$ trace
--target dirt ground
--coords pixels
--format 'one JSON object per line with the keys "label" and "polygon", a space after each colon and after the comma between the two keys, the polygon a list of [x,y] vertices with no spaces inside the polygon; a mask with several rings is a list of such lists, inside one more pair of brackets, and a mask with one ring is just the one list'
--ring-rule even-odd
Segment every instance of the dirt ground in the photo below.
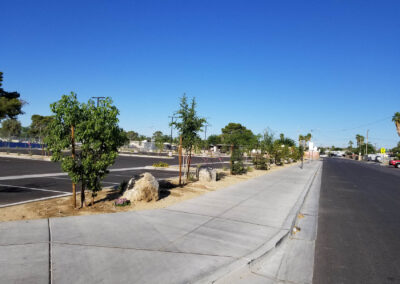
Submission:
{"label": "dirt ground", "polygon": [[[51,199],[2,208],[0,208],[0,222],[20,220],[26,220],[48,218],[85,215],[141,210],[146,210],[158,208],[164,208],[173,204],[202,195],[208,192],[218,190],[243,181],[263,175],[268,174],[273,171],[281,169],[290,165],[284,165],[286,166],[274,167],[267,171],[257,170],[253,170],[243,175],[230,175],[228,171],[219,170],[218,175],[220,179],[216,182],[205,183],[195,182],[190,182],[182,187],[177,186],[179,180],[175,179],[160,183],[160,198],[158,201],[146,202],[137,202],[128,206],[122,207],[116,207],[114,203],[121,195],[117,189],[110,188],[106,188],[99,192],[92,207],[90,203],[91,197],[90,192],[85,196],[88,203],[87,207],[76,209],[72,208],[72,197],[70,196]],[[80,198],[77,194],[77,204],[80,205]]]}

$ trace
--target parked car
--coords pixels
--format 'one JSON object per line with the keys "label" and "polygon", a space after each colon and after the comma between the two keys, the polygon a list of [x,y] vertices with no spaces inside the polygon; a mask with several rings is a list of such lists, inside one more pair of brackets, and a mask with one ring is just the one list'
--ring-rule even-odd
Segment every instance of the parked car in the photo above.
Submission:
{"label": "parked car", "polygon": [[391,165],[397,168],[400,168],[400,160],[390,160],[389,163],[389,165]]}

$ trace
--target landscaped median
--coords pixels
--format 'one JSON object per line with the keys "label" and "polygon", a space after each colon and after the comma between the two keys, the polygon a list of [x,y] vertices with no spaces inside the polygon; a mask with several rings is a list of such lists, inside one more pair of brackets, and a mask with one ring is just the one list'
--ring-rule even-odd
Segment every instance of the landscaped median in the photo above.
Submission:
{"label": "landscaped median", "polygon": [[[218,169],[218,182],[190,182],[182,187],[178,186],[178,178],[169,179],[160,181],[160,200],[149,202],[143,201],[135,202],[127,206],[115,206],[115,202],[123,196],[118,187],[108,187],[99,192],[94,205],[78,209],[71,208],[71,196],[54,198],[7,207],[0,208],[0,222],[9,221],[38,219],[49,218],[86,215],[122,212],[163,208],[190,199],[197,197],[206,193],[218,190],[229,186],[238,183],[282,169],[290,165],[283,166],[273,166],[271,170],[267,171],[261,170],[252,170],[242,175],[231,175],[228,170]],[[156,169],[160,170],[175,171],[178,176],[177,167],[156,168],[151,166],[147,169],[152,170]],[[90,201],[90,193],[86,192],[86,199]]]}
{"label": "landscaped median", "polygon": [[148,210],[110,214],[0,223],[0,274],[5,282],[46,282],[50,279],[56,283],[173,283],[212,282],[242,266],[274,247],[279,240],[289,232],[298,210],[321,162],[315,161],[304,165],[304,170],[295,165],[213,191],[198,197],[171,205],[163,209]]}

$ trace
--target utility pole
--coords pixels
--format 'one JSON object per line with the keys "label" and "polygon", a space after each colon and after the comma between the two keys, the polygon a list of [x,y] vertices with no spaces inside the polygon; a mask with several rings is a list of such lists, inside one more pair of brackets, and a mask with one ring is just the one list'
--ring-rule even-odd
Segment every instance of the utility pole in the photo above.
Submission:
{"label": "utility pole", "polygon": [[205,124],[205,139],[203,140],[207,140],[207,127],[211,125],[208,124]]}
{"label": "utility pole", "polygon": [[368,155],[368,135],[369,129],[367,130],[366,139],[366,155]]}
{"label": "utility pole", "polygon": [[99,105],[99,101],[105,99],[105,97],[92,97],[93,99],[97,99],[97,108]]}
{"label": "utility pole", "polygon": [[173,125],[174,119],[178,118],[174,116],[169,116],[167,117],[171,118],[171,129],[170,140],[171,148],[172,150],[173,135]]}

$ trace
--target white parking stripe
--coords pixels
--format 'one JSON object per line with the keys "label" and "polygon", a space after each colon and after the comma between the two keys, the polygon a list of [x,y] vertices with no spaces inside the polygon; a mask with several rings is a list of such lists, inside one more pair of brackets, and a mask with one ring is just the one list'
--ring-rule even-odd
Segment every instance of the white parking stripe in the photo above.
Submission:
{"label": "white parking stripe", "polygon": [[12,203],[1,205],[0,204],[0,208],[16,205],[18,205],[32,202],[44,200],[68,196],[73,194],[69,193],[64,193],[66,194],[62,194],[49,197],[46,197],[34,199],[18,202]]}
{"label": "white parking stripe", "polygon": [[32,190],[41,191],[50,192],[61,193],[65,193],[64,191],[60,191],[45,189],[38,188],[34,188],[22,186],[8,185],[4,184],[0,184],[0,187],[7,187],[20,188]]}
{"label": "white parking stripe", "polygon": [[[67,173],[47,173],[45,174],[38,174],[26,175],[10,176],[0,177],[0,181],[9,180],[22,179],[37,178],[46,177],[50,177],[67,176]],[[127,168],[111,169],[108,171],[113,172],[129,171],[136,170],[144,170],[149,169],[146,166],[142,167],[135,167]],[[192,166],[206,164],[221,164],[230,163],[228,162],[206,162],[202,163],[195,163],[191,164]],[[178,165],[169,165],[172,166],[180,166]]]}

